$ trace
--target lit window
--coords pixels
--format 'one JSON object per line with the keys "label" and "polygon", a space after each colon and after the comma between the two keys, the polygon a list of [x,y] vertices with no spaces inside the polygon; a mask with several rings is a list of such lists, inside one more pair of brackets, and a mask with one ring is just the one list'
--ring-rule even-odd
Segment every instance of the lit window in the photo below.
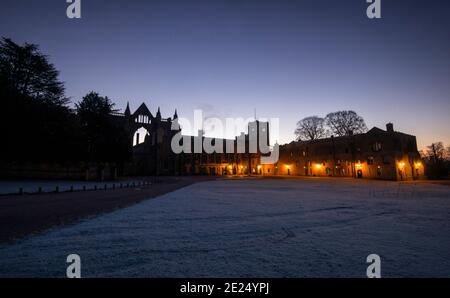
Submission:
{"label": "lit window", "polygon": [[382,150],[382,144],[380,142],[376,142],[372,145],[372,149],[374,152],[378,152]]}

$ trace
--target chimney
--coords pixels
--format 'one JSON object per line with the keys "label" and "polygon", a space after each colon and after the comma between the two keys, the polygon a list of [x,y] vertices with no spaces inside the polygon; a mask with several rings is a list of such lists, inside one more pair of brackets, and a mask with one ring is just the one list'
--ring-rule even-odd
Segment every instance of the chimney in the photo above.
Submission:
{"label": "chimney", "polygon": [[391,133],[395,131],[394,130],[393,123],[388,123],[387,122],[386,127],[387,132]]}

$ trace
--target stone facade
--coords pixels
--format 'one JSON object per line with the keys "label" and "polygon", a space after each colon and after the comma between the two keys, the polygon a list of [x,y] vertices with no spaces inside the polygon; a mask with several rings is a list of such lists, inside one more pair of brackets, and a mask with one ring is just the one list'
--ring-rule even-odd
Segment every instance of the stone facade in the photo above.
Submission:
{"label": "stone facade", "polygon": [[[310,141],[296,141],[279,147],[280,151],[280,157],[277,163],[269,165],[261,165],[261,153],[244,153],[237,153],[237,137],[233,140],[219,140],[223,145],[223,153],[208,153],[203,150],[199,153],[186,153],[174,154],[171,149],[171,141],[173,136],[180,131],[171,129],[173,120],[179,117],[175,111],[173,118],[162,118],[159,108],[155,117],[143,103],[132,115],[128,106],[124,114],[118,115],[128,128],[130,132],[130,141],[133,145],[133,162],[127,166],[125,173],[137,175],[267,175],[318,176],[365,178],[396,180],[410,180],[424,178],[424,169],[417,148],[415,136],[394,131],[392,124],[388,124],[386,131],[375,127],[366,133],[349,136],[328,138]],[[193,149],[196,142],[204,143],[206,139],[200,131],[197,136],[188,136],[187,140]],[[134,132],[144,127],[146,131],[142,142],[138,142],[141,137]],[[247,152],[249,147],[249,134],[241,134],[240,138],[245,138],[245,147]],[[249,130],[257,130],[261,122],[257,121],[249,124]],[[226,152],[227,144],[234,149],[233,153]]]}
{"label": "stone facade", "polygon": [[394,131],[392,124],[388,124],[386,131],[375,127],[363,134],[341,137],[334,137],[310,141],[299,141],[281,146],[279,162],[275,166],[275,173],[281,175],[320,176],[364,178],[395,180],[411,180],[424,178],[424,167],[419,154],[415,136]]}

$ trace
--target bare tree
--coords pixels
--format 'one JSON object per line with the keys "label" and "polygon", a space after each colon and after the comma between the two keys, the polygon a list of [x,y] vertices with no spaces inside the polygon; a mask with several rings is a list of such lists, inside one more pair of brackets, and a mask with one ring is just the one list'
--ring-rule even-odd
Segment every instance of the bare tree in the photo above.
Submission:
{"label": "bare tree", "polygon": [[332,133],[338,136],[346,136],[354,134],[363,133],[367,131],[367,127],[365,123],[363,118],[353,111],[340,111],[336,112],[330,113],[325,117],[325,122],[327,126],[328,126]]}
{"label": "bare tree", "polygon": [[441,179],[449,176],[450,172],[450,162],[448,158],[448,154],[449,148],[445,148],[442,142],[436,142],[429,145],[424,153],[423,151],[423,158],[426,164],[426,175],[431,179]]}
{"label": "bare tree", "polygon": [[325,126],[325,120],[317,116],[310,116],[312,117],[307,117],[297,122],[297,127],[295,131],[296,139],[299,140],[313,140],[321,138],[326,137],[327,133]]}
{"label": "bare tree", "polygon": [[433,164],[437,164],[441,163],[445,160],[446,156],[446,151],[444,146],[442,142],[436,142],[434,143],[433,143],[429,146],[427,146],[427,150],[425,154],[425,158],[429,160],[429,162]]}

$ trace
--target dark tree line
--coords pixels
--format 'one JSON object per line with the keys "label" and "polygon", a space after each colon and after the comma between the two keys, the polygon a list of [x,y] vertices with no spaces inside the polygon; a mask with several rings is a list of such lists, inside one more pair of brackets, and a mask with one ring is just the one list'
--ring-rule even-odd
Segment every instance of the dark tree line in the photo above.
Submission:
{"label": "dark tree line", "polygon": [[0,158],[4,161],[56,162],[61,161],[124,161],[130,159],[130,153],[127,134],[122,125],[113,119],[112,114],[114,105],[109,98],[101,96],[94,92],[90,92],[79,102],[75,104],[76,109],[69,109],[70,100],[65,96],[64,83],[59,80],[59,72],[44,54],[40,52],[37,45],[27,43],[19,45],[7,38],[1,38],[0,45],[0,130],[1,135]]}
{"label": "dark tree line", "polygon": [[422,159],[425,161],[426,166],[425,168],[427,177],[431,179],[436,179],[449,178],[450,174],[450,147],[445,148],[444,144],[441,142],[436,142],[428,146],[426,150],[420,151]]}
{"label": "dark tree line", "polygon": [[313,116],[307,117],[297,122],[297,127],[295,131],[297,140],[313,140],[327,137],[332,135],[337,136],[347,136],[367,132],[367,127],[363,118],[353,111],[340,111],[336,112],[330,113],[324,118]]}

